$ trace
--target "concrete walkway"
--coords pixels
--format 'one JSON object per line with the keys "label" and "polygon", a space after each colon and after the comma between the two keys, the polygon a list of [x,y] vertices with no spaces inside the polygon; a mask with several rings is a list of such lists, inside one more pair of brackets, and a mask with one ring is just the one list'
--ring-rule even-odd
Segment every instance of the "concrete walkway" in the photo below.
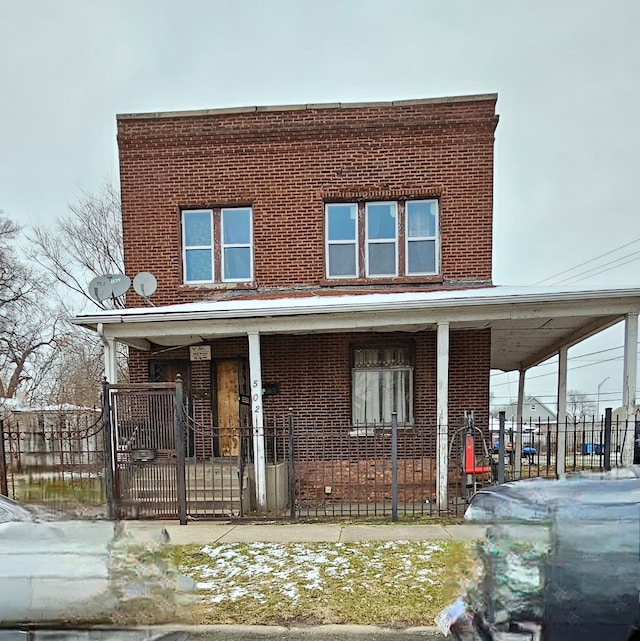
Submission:
{"label": "concrete walkway", "polygon": [[485,527],[471,524],[452,525],[426,524],[387,524],[383,525],[367,524],[314,523],[310,524],[264,523],[226,523],[199,521],[182,526],[176,521],[127,521],[124,526],[134,537],[145,539],[156,538],[163,528],[168,532],[171,543],[177,545],[195,544],[200,545],[215,543],[262,542],[283,543],[373,541],[390,541],[445,540],[449,539],[462,540],[478,539],[484,536]]}

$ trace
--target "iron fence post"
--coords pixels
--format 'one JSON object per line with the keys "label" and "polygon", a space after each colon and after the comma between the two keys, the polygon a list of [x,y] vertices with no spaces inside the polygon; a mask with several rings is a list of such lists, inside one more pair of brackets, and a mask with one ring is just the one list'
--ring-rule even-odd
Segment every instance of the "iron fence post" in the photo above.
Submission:
{"label": "iron fence post", "polygon": [[293,521],[296,519],[295,499],[295,473],[294,450],[294,425],[293,414],[289,413],[287,420],[288,422],[288,455],[289,490],[290,520]]}
{"label": "iron fence post", "polygon": [[0,494],[8,497],[8,488],[7,469],[5,455],[4,432],[4,423],[2,419],[0,419]]}
{"label": "iron fence post", "polygon": [[182,526],[187,524],[186,486],[185,471],[185,436],[183,416],[183,382],[179,373],[176,379],[175,403],[174,407],[175,421],[176,457],[176,471],[178,510],[179,521]]}
{"label": "iron fence post", "polygon": [[499,430],[498,453],[498,484],[503,484],[505,481],[505,459],[504,461],[505,453],[505,411],[499,411]]}
{"label": "iron fence post", "polygon": [[108,519],[116,519],[116,504],[114,470],[114,461],[113,438],[112,427],[110,418],[111,414],[110,405],[110,393],[109,384],[105,376],[103,380],[102,391],[102,406],[103,436],[105,487],[105,492],[107,501]]}
{"label": "iron fence post", "polygon": [[397,413],[393,412],[391,416],[391,430],[392,440],[391,444],[392,484],[392,522],[397,522],[398,518],[398,481],[397,477],[398,469],[397,465],[398,461],[397,442],[398,432],[397,417]]}
{"label": "iron fence post", "polygon": [[607,471],[611,470],[611,445],[612,423],[612,408],[605,408],[604,421],[604,469]]}

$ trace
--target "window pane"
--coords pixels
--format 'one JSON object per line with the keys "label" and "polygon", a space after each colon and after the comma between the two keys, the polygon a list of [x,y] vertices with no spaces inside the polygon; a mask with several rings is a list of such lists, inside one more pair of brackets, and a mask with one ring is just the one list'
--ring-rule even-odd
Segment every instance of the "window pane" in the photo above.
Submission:
{"label": "window pane", "polygon": [[339,245],[331,245],[328,247],[329,257],[329,276],[356,276],[356,264],[355,245],[351,244],[341,244]]}
{"label": "window pane", "polygon": [[329,205],[327,208],[328,230],[328,240],[355,240],[356,228],[357,209],[355,205]]}
{"label": "window pane", "polygon": [[367,213],[367,231],[369,239],[395,239],[396,235],[396,218],[395,213],[396,209],[394,203],[387,203],[383,204],[369,204],[366,209]]}
{"label": "window pane", "polygon": [[436,233],[436,228],[437,206],[435,201],[427,201],[423,202],[406,202],[407,214],[407,221],[408,237],[435,237]]}
{"label": "window pane", "polygon": [[184,212],[183,216],[184,224],[185,247],[202,245],[207,246],[211,245],[211,212]]}
{"label": "window pane", "polygon": [[419,273],[434,273],[436,270],[435,241],[410,241],[408,244],[408,273],[412,274]]}
{"label": "window pane", "polygon": [[224,278],[228,280],[250,280],[251,276],[250,253],[250,248],[226,248],[224,251]]}
{"label": "window pane", "polygon": [[369,244],[369,275],[396,275],[395,256],[395,243],[378,243],[376,244]]}
{"label": "window pane", "polygon": [[196,250],[186,250],[186,281],[203,281],[208,282],[212,281],[212,257],[210,249],[200,249]]}
{"label": "window pane", "polygon": [[409,423],[411,419],[410,407],[411,403],[411,369],[390,369],[388,370],[353,370],[354,394],[353,403],[355,424],[390,424],[393,411],[397,413],[398,423],[403,424]]}
{"label": "window pane", "polygon": [[242,209],[225,209],[222,211],[223,244],[250,244],[251,238],[251,210],[247,208]]}

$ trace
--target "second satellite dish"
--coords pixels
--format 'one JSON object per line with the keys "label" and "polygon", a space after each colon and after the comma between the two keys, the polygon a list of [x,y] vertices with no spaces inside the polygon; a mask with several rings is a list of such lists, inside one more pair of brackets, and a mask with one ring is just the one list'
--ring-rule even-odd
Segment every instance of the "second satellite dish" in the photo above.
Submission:
{"label": "second satellite dish", "polygon": [[149,272],[140,272],[135,277],[133,281],[133,285],[135,292],[145,299],[154,294],[157,288],[157,281],[154,275]]}
{"label": "second satellite dish", "polygon": [[107,278],[110,278],[112,289],[112,296],[116,298],[125,294],[131,285],[131,281],[129,277],[123,274],[116,274],[112,275],[108,275]]}

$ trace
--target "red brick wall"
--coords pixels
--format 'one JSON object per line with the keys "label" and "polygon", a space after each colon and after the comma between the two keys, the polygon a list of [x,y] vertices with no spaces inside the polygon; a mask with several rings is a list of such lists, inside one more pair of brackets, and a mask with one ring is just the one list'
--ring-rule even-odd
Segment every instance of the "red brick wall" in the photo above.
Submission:
{"label": "red brick wall", "polygon": [[[277,395],[263,397],[264,412],[267,418],[280,418],[291,410],[296,418],[328,424],[351,425],[351,348],[372,342],[411,341],[415,349],[414,392],[414,418],[417,425],[436,427],[436,332],[430,331],[409,335],[405,333],[379,334],[318,334],[303,336],[262,336],[261,349],[263,382],[279,383],[280,390]],[[449,424],[452,429],[460,424],[465,410],[474,410],[477,424],[485,428],[488,418],[490,345],[490,330],[474,331],[452,331],[450,339]],[[192,378],[191,385],[196,421],[206,425],[211,419],[211,368],[208,362],[192,363]],[[212,358],[247,357],[247,339],[234,338],[212,342]],[[131,349],[131,381],[147,381],[148,363],[145,353]],[[170,353],[174,358],[188,358],[188,349],[157,355],[165,361]]]}
{"label": "red brick wall", "polygon": [[[157,305],[205,299],[239,287],[234,284],[207,288],[182,285],[180,208],[253,205],[254,218],[254,290],[326,287],[324,252],[324,203],[337,200],[368,200],[439,197],[440,213],[442,277],[374,280],[360,283],[400,288],[407,279],[416,287],[480,283],[490,282],[492,257],[493,144],[496,121],[494,96],[482,99],[395,106],[367,106],[215,113],[207,115],[118,119],[118,130],[126,271],[131,277],[143,270],[154,272],[160,286],[153,299]],[[143,303],[133,292],[126,302],[132,307]]]}

